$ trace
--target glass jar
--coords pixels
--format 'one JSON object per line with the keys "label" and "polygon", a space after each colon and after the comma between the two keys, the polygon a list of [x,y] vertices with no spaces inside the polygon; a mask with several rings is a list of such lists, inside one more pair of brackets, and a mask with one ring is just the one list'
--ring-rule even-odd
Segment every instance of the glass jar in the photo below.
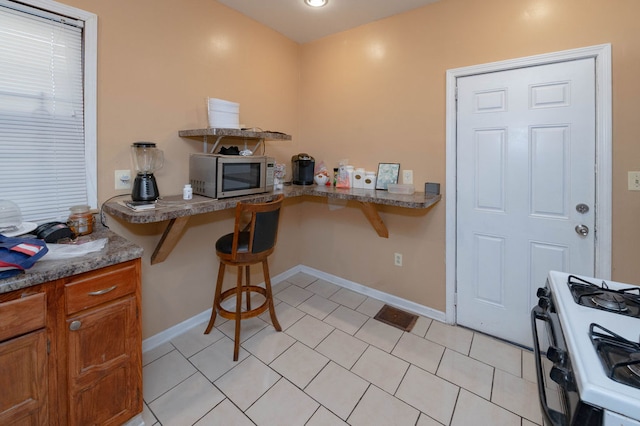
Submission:
{"label": "glass jar", "polygon": [[80,236],[84,235],[91,234],[93,230],[93,225],[94,219],[93,215],[89,212],[89,206],[85,205],[79,205],[70,207],[70,215],[68,219],[67,224],[76,235],[76,236]]}

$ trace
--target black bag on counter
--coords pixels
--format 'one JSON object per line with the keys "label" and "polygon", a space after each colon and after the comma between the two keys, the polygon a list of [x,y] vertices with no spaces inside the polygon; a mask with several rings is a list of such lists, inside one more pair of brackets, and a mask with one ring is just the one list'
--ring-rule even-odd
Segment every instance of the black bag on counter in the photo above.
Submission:
{"label": "black bag on counter", "polygon": [[48,249],[44,241],[34,238],[8,237],[0,234],[0,279],[7,278],[21,273],[25,270],[32,267],[35,263],[47,253]]}

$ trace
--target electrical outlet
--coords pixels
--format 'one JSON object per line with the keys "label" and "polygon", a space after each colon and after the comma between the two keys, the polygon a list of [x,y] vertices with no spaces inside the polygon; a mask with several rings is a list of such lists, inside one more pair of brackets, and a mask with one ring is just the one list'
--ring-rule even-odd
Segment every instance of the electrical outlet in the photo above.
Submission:
{"label": "electrical outlet", "polygon": [[413,171],[411,170],[404,170],[403,173],[403,184],[413,184]]}
{"label": "electrical outlet", "polygon": [[131,174],[130,170],[115,170],[115,190],[126,190],[131,189]]}
{"label": "electrical outlet", "polygon": [[628,174],[628,190],[633,191],[640,191],[640,172],[636,171],[629,171]]}
{"label": "electrical outlet", "polygon": [[394,253],[394,262],[395,266],[402,266],[402,254],[400,253]]}

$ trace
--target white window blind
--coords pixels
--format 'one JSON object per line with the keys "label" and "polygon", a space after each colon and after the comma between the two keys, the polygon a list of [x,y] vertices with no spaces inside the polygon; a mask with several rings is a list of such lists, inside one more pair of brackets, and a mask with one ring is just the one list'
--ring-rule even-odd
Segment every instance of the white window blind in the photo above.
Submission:
{"label": "white window blind", "polygon": [[83,22],[2,0],[0,4],[0,199],[8,199],[18,204],[26,221],[43,222],[67,218],[70,206],[88,204],[95,208],[95,195],[91,196],[89,189],[95,185],[95,165],[91,165],[91,155],[87,155],[87,149],[96,149],[85,145],[83,54]]}

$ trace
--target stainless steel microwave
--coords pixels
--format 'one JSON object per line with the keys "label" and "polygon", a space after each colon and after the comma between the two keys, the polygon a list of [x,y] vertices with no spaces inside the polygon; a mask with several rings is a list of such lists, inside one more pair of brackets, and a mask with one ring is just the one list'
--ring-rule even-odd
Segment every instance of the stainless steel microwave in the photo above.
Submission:
{"label": "stainless steel microwave", "polygon": [[211,154],[198,153],[190,155],[189,168],[189,179],[193,189],[193,193],[217,199],[269,192],[273,190],[275,159],[270,157],[262,156],[246,156]]}

